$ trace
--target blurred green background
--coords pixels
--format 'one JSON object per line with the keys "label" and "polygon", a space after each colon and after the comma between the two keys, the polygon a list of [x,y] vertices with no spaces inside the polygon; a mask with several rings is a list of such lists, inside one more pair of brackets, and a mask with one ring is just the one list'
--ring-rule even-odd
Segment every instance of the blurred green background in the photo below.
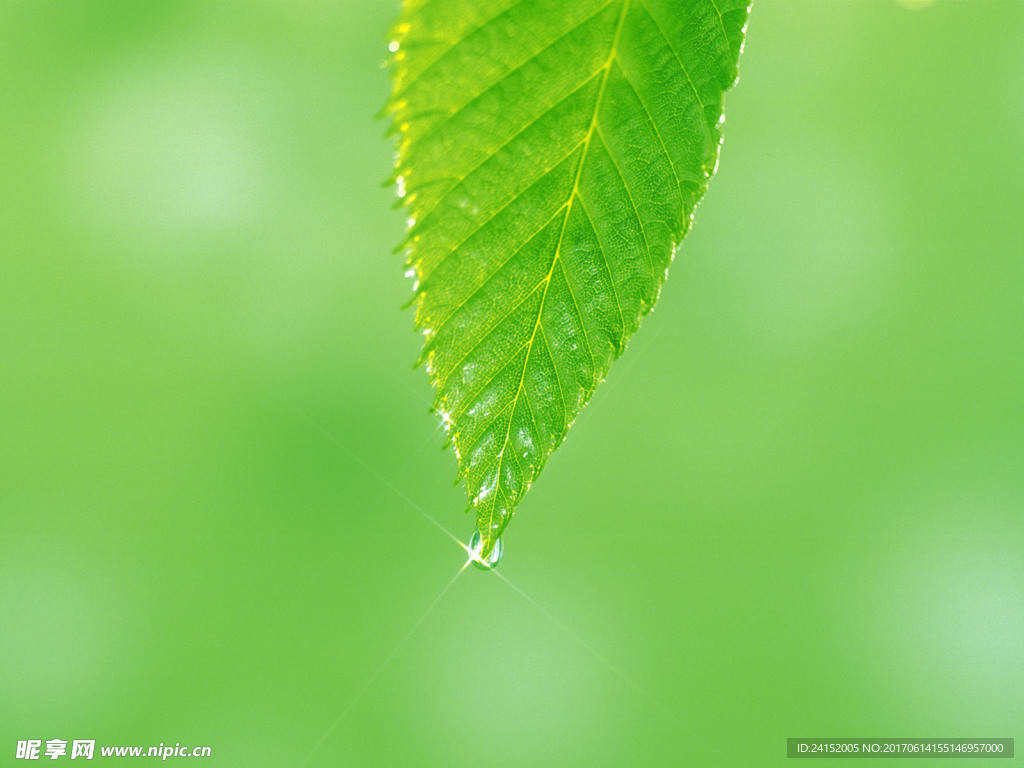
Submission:
{"label": "blurred green background", "polygon": [[392,249],[405,225],[385,180],[394,152],[374,116],[387,95],[382,63],[398,0],[113,1],[0,0],[0,764],[12,763],[17,739],[96,739],[98,744],[210,744],[215,766],[300,765],[338,766],[784,765],[787,736],[1024,736],[1024,2],[791,0],[755,4],[738,88],[729,95],[722,164],[657,308],[519,509],[500,569],[534,604],[492,574],[467,570],[411,635],[407,635],[465,558],[413,505],[465,539],[472,530],[451,452],[443,452],[409,312],[399,311],[411,288]]}

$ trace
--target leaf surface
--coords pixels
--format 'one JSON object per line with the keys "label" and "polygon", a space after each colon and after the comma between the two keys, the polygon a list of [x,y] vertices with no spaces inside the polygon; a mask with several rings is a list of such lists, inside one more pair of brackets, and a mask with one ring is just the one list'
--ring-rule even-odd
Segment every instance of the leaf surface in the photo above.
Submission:
{"label": "leaf surface", "polygon": [[415,279],[416,324],[426,338],[422,357],[436,390],[435,405],[454,445],[487,556],[510,521],[515,508],[660,293],[669,265],[718,162],[723,93],[734,84],[748,10],[740,0],[406,0],[391,43],[393,92],[387,109],[399,138],[395,177],[411,226],[403,244]]}

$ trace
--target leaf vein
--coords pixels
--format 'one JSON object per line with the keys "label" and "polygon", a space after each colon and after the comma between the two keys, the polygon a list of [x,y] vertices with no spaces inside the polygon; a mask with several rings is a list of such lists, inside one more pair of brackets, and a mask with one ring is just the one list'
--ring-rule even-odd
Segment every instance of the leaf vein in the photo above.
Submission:
{"label": "leaf vein", "polygon": [[[412,87],[422,79],[425,75],[436,67],[440,62],[460,45],[475,34],[486,28],[490,24],[512,11],[517,7],[523,4],[526,0],[517,0],[507,8],[466,31],[462,36],[451,42],[448,48],[439,54],[437,58],[433,61],[411,80],[403,86],[402,90],[394,96],[396,101],[406,96]],[[429,0],[418,11],[430,4],[434,0]]]}
{"label": "leaf vein", "polygon": [[[658,30],[660,34],[675,57],[690,86],[696,101],[703,111],[706,107],[698,92],[694,82],[685,64],[682,60],[676,48],[653,13],[648,6],[647,0],[638,0],[640,4]],[[710,127],[706,125],[706,120],[701,121],[706,127],[710,137]]]}
{"label": "leaf vein", "polygon": [[637,90],[621,61],[617,61],[623,80],[632,91],[643,108],[646,116],[660,144],[662,151],[672,170],[674,180],[675,180],[681,203],[683,202],[682,187],[682,180],[679,174],[674,161],[669,152],[665,141],[661,131],[656,122],[650,109]]}
{"label": "leaf vein", "polygon": [[468,100],[450,112],[447,118],[418,139],[417,143],[422,143],[430,140],[449,125],[468,108],[472,106],[491,91],[531,62],[535,60],[560,43],[587,23],[611,6],[612,2],[608,2],[594,13],[573,26],[557,38],[546,44],[528,58],[505,73],[500,77],[485,87]]}
{"label": "leaf vein", "polygon": [[[614,155],[610,145],[605,138],[602,130],[598,126],[598,134],[607,152],[612,164],[622,183],[630,202],[644,241],[650,275],[654,277],[655,273],[651,248],[644,223],[637,208],[634,196],[617,160]],[[591,225],[597,237],[597,230],[591,219]]]}
{"label": "leaf vein", "polygon": [[[433,338],[437,338],[438,334],[447,327],[450,321],[458,315],[486,286],[492,280],[506,268],[536,237],[542,233],[555,218],[565,209],[565,204],[554,212],[551,217],[542,224],[511,254],[497,267],[481,281],[468,297],[459,303],[455,309],[448,315],[434,331]],[[429,286],[425,285],[423,289],[425,292]]]}
{"label": "leaf vein", "polygon": [[534,287],[528,295],[515,304],[516,305],[498,321],[493,324],[487,333],[480,337],[473,345],[459,360],[450,370],[445,373],[442,380],[440,373],[438,373],[438,382],[440,387],[445,388],[451,375],[459,369],[477,349],[479,349],[504,323],[510,317],[514,314],[545,284],[543,280]]}
{"label": "leaf vein", "polygon": [[[608,260],[606,252],[600,236],[588,211],[585,200],[582,195],[580,197],[581,209],[594,236],[609,279],[609,284],[611,288],[616,307],[618,311],[623,334],[625,333],[626,325],[623,310],[618,295],[615,277],[611,270],[611,266]],[[597,130],[598,136],[600,139],[600,129]],[[627,189],[627,197],[629,197],[628,187]],[[562,268],[565,269],[564,263]]]}
{"label": "leaf vein", "polygon": [[[560,264],[560,254],[567,224],[571,214],[573,200],[578,196],[579,183],[586,160],[590,141],[596,127],[607,85],[611,62],[616,54],[618,45],[630,0],[622,0],[622,6],[608,59],[604,67],[604,73],[594,109],[584,148],[577,171],[573,190],[569,198],[567,210],[548,276],[545,281],[545,287],[533,332],[529,341],[518,388],[515,397],[517,402],[522,392],[533,342],[540,325],[551,279],[555,266]],[[508,443],[511,427],[511,420],[499,454],[498,477],[500,482],[501,458]],[[565,268],[562,263],[563,274]]]}

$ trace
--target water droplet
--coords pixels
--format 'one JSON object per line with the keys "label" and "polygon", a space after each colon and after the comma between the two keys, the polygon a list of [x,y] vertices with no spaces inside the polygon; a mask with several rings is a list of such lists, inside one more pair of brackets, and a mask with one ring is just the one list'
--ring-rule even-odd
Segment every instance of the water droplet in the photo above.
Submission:
{"label": "water droplet", "polygon": [[398,51],[400,47],[400,43],[395,40],[390,42],[388,47],[390,52],[394,53]]}
{"label": "water droplet", "polygon": [[399,198],[405,198],[407,193],[405,176],[401,175],[396,178],[397,194]]}
{"label": "water droplet", "polygon": [[501,538],[497,539],[490,553],[486,559],[479,557],[483,547],[483,541],[479,530],[474,530],[468,546],[474,566],[482,570],[488,570],[496,567],[500,561],[503,553],[503,542]]}

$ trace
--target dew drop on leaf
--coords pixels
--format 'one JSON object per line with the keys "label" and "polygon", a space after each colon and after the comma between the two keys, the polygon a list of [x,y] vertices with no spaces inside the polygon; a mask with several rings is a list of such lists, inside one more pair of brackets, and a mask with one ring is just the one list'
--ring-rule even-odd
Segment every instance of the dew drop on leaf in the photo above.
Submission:
{"label": "dew drop on leaf", "polygon": [[483,546],[483,541],[479,530],[474,530],[468,546],[471,558],[474,566],[482,570],[489,570],[495,568],[500,561],[503,551],[503,542],[501,538],[496,541],[489,555],[485,559],[479,556]]}

